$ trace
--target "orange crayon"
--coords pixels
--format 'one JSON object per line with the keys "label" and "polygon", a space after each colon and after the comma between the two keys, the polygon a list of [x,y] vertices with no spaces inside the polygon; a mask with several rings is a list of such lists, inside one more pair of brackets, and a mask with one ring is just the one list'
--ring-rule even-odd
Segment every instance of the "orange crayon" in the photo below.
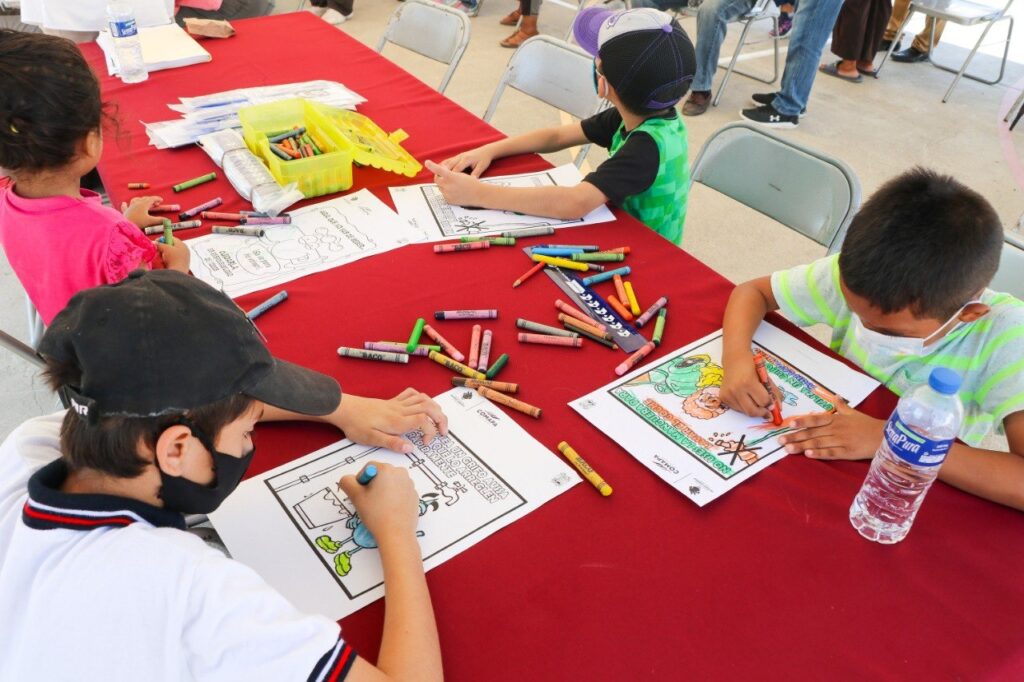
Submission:
{"label": "orange crayon", "polygon": [[772,423],[777,426],[781,426],[783,422],[779,402],[768,375],[765,363],[765,359],[764,355],[761,351],[757,351],[754,356],[754,362],[756,371],[759,379],[769,394],[772,400],[772,405],[771,409],[772,415]]}
{"label": "orange crayon", "polygon": [[465,355],[461,353],[458,349],[428,324],[423,326],[423,331],[431,339],[441,346],[444,351],[452,358],[459,362],[466,360]]}
{"label": "orange crayon", "polygon": [[608,297],[607,300],[609,304],[624,321],[631,321],[634,319],[632,314],[614,297]]}
{"label": "orange crayon", "polygon": [[620,275],[617,274],[613,276],[613,281],[618,299],[624,305],[628,305],[629,303],[623,280]]}
{"label": "orange crayon", "polygon": [[477,392],[482,396],[487,398],[492,401],[523,413],[535,418],[540,418],[542,412],[541,408],[531,405],[500,392],[483,386],[476,388]]}
{"label": "orange crayon", "polygon": [[590,317],[576,308],[565,303],[559,299],[555,301],[555,307],[563,313],[567,315],[575,318],[591,326],[599,329],[603,332],[606,331],[606,326],[594,320]]}
{"label": "orange crayon", "polygon": [[517,287],[546,266],[546,264],[542,262],[539,262],[523,275],[518,278],[513,284],[513,288]]}
{"label": "orange crayon", "polygon": [[582,339],[578,337],[555,336],[551,335],[528,333],[519,333],[518,338],[519,342],[546,345],[569,347],[573,347],[577,348],[582,347]]}

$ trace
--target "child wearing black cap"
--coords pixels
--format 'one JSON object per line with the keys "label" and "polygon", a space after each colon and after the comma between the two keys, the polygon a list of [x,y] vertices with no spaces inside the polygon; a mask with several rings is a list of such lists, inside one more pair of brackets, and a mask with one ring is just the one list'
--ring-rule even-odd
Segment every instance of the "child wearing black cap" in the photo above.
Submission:
{"label": "child wearing black cap", "polygon": [[[686,129],[674,106],[685,95],[696,68],[694,47],[682,27],[666,13],[648,8],[615,12],[599,8],[580,10],[572,27],[578,44],[595,56],[595,85],[599,94],[615,106],[578,123],[545,129],[491,143],[437,163],[426,162],[446,200],[453,204],[503,210],[563,219],[578,219],[609,200],[672,242],[680,245],[685,218],[689,180]],[[548,153],[591,142],[609,149],[610,157],[575,187],[512,188],[493,185],[477,180],[494,159],[522,153]]]}
{"label": "child wearing black cap", "polygon": [[257,420],[299,418],[331,421],[354,440],[403,448],[399,433],[423,427],[426,439],[446,430],[446,419],[435,402],[410,389],[391,402],[344,396],[331,378],[272,357],[255,328],[228,297],[185,273],[137,270],[121,283],[82,291],[54,319],[39,345],[49,382],[68,400],[69,410],[21,424],[0,446],[0,610],[4,615],[4,635],[0,640],[0,680],[341,680],[442,679],[441,656],[416,533],[419,498],[406,471],[377,462],[378,475],[365,487],[347,475],[339,483],[380,545],[388,601],[378,667],[357,656],[329,618],[301,613],[247,567],[226,557],[185,531],[184,514],[212,512],[240,482],[254,454],[252,431]]}

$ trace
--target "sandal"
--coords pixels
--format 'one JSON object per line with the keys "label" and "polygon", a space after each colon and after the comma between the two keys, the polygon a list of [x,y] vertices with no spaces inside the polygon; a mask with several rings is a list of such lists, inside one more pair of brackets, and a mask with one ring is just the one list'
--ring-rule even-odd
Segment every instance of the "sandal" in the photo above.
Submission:
{"label": "sandal", "polygon": [[515,26],[519,23],[521,16],[521,10],[517,9],[512,12],[504,17],[498,22],[502,25],[511,26]]}
{"label": "sandal", "polygon": [[859,73],[854,77],[841,74],[838,70],[838,66],[841,62],[837,60],[835,63],[823,64],[819,66],[819,71],[826,74],[840,79],[846,81],[854,83],[861,83],[863,80],[863,76]]}
{"label": "sandal", "polygon": [[519,30],[500,42],[500,46],[507,48],[517,48],[524,42],[535,35],[536,33],[529,34],[521,30]]}
{"label": "sandal", "polygon": [[878,79],[877,71],[873,69],[863,69],[858,66],[857,69],[859,73],[865,76],[874,78]]}

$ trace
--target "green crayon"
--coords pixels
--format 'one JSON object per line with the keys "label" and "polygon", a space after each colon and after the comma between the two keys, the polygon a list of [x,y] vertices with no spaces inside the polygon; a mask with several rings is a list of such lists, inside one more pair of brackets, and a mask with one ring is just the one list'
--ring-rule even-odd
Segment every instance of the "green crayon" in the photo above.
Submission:
{"label": "green crayon", "polygon": [[494,379],[506,365],[509,361],[509,357],[507,353],[502,353],[486,371],[486,378],[490,380]]}
{"label": "green crayon", "polygon": [[209,173],[175,185],[172,188],[174,192],[180,192],[207,182],[215,180],[217,177],[217,172],[211,172]]}
{"label": "green crayon", "polygon": [[584,253],[574,253],[571,257],[573,261],[584,262],[615,262],[625,260],[625,254],[617,253],[594,252]]}
{"label": "green crayon", "polygon": [[659,311],[655,326],[652,341],[655,345],[660,345],[664,331],[665,321],[667,314],[667,308],[663,308]]}
{"label": "green crayon", "polygon": [[407,353],[413,353],[419,342],[425,323],[425,319],[421,317],[417,319],[406,346]]}
{"label": "green crayon", "polygon": [[164,217],[163,222],[164,242],[169,246],[174,246],[174,241],[172,223],[169,219],[165,218]]}

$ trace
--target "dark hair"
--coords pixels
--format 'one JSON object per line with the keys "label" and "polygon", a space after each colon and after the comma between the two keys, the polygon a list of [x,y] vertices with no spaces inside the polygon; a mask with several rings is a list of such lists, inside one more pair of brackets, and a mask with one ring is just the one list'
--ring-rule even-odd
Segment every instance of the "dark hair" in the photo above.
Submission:
{"label": "dark hair", "polygon": [[851,224],[839,257],[839,271],[846,286],[886,314],[908,309],[918,318],[948,319],[977,292],[989,284],[998,268],[1003,243],[1003,228],[993,208],[982,196],[951,177],[920,167],[916,167],[883,184],[860,209]]}
{"label": "dark hair", "polygon": [[77,145],[89,132],[100,129],[103,113],[98,80],[73,42],[63,38],[3,29],[0,33],[0,166],[8,171],[36,171],[62,167],[75,157]]}
{"label": "dark hair", "polygon": [[[244,414],[253,403],[253,399],[240,393],[214,403],[180,413],[151,417],[102,417],[96,425],[90,425],[69,409],[61,426],[61,453],[68,467],[72,471],[86,468],[123,478],[133,478],[141,474],[151,462],[139,455],[138,450],[140,443],[153,448],[159,435],[167,428],[177,423],[184,417],[215,442],[220,430]],[[43,376],[55,391],[64,385],[79,386],[80,371],[77,366],[57,362],[46,357],[47,367]]]}

